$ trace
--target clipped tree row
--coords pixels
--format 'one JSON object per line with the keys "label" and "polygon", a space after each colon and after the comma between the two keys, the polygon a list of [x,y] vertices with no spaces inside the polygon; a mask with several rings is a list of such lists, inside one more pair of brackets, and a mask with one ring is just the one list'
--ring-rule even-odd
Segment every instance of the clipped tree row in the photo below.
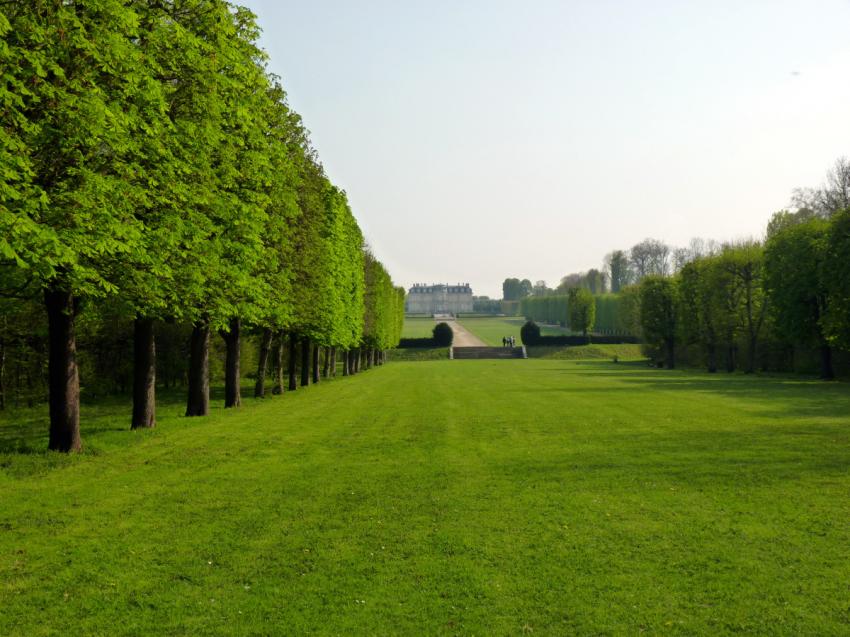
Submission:
{"label": "clipped tree row", "polygon": [[[107,311],[132,325],[133,428],[155,425],[157,373],[156,325],[162,321],[189,326],[186,416],[202,416],[209,412],[211,340],[221,337],[225,353],[225,406],[241,404],[241,350],[246,333],[260,341],[255,394],[263,397],[269,369],[276,373],[275,391],[284,391],[282,360],[288,361],[288,389],[296,389],[296,353],[301,353],[301,385],[319,380],[319,359],[324,352],[326,372],[342,351],[345,373],[359,369],[359,351],[379,352],[397,343],[402,319],[400,294],[381,265],[368,253],[344,192],[329,183],[298,115],[289,108],[281,83],[267,72],[254,15],[223,0],[68,3],[37,0],[0,7],[0,58],[5,80],[0,86],[0,281],[1,313],[0,357],[5,361],[7,333],[18,351],[38,351],[37,338],[8,321],[29,314],[39,296],[46,318],[44,351],[50,411],[49,448],[68,452],[81,448],[79,420],[80,386],[76,333],[80,317]],[[21,359],[21,368],[39,374],[39,366]],[[3,365],[0,361],[0,397],[4,397]]]}
{"label": "clipped tree row", "polygon": [[593,295],[587,288],[572,288],[564,295],[531,296],[523,298],[520,302],[520,312],[527,320],[539,323],[568,327],[575,332],[582,333],[592,331],[599,334],[622,335],[635,335],[634,331],[623,318],[622,294],[609,294]]}
{"label": "clipped tree row", "polygon": [[748,242],[726,245],[716,254],[697,258],[685,265],[677,275],[669,277],[651,276],[645,278],[637,288],[642,336],[650,349],[661,353],[669,368],[674,365],[678,352],[686,351],[688,362],[704,364],[710,373],[722,368],[730,372],[740,369],[750,374],[758,368],[794,369],[794,353],[799,350],[817,352],[821,379],[834,378],[833,351],[850,349],[850,283],[850,209],[833,213],[829,218],[808,214],[778,213],[771,222],[766,243]]}

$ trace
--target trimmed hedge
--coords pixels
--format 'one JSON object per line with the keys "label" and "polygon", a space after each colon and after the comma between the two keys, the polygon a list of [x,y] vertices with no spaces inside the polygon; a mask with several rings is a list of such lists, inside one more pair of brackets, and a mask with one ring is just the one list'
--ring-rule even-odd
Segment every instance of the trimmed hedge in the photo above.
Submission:
{"label": "trimmed hedge", "polygon": [[401,338],[397,347],[398,349],[419,348],[430,348],[437,347],[437,344],[432,337],[426,337],[424,338]]}
{"label": "trimmed hedge", "polygon": [[453,330],[446,322],[440,322],[433,329],[433,342],[438,346],[448,347],[452,345],[453,339]]}

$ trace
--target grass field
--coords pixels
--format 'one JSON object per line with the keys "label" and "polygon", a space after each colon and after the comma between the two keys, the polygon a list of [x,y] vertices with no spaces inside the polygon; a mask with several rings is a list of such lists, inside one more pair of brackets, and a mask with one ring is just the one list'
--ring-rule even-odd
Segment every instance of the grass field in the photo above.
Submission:
{"label": "grass field", "polygon": [[[850,631],[850,386],[797,379],[670,372],[624,363],[520,360],[395,363],[262,402],[248,399],[242,408],[199,419],[181,419],[182,404],[175,394],[161,406],[159,428],[149,432],[127,432],[127,407],[118,402],[84,410],[86,453],[70,457],[31,451],[0,455],[0,635],[398,634],[696,634],[847,635]],[[44,409],[2,417],[0,439],[4,448],[41,449],[45,445]]]}
{"label": "grass field", "polygon": [[576,346],[531,346],[527,348],[528,357],[555,360],[603,360],[612,361],[615,357],[620,361],[629,361],[646,360],[641,351],[641,346],[637,344],[591,344]]}
{"label": "grass field", "polygon": [[436,323],[432,318],[406,318],[404,322],[402,333],[402,338],[428,338],[432,336],[433,329]]}
{"label": "grass field", "polygon": [[[522,325],[526,322],[524,318],[518,317],[490,317],[486,318],[464,318],[457,321],[490,346],[501,346],[503,337],[513,335],[516,339],[517,344],[521,344],[520,331]],[[550,326],[541,326],[541,335],[562,335],[572,333],[568,329]]]}

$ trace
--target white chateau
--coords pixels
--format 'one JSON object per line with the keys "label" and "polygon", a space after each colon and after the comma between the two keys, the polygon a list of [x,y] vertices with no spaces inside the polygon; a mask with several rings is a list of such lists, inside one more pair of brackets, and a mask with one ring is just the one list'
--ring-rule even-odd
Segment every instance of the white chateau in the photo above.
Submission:
{"label": "white chateau", "polygon": [[458,285],[438,284],[429,285],[415,284],[408,292],[405,307],[406,314],[448,314],[469,313],[473,311],[473,296],[471,288],[468,283]]}

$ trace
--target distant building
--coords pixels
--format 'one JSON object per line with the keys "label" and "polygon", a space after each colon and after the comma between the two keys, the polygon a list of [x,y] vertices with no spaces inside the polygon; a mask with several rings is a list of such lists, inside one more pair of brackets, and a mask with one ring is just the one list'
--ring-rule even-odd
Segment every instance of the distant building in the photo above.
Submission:
{"label": "distant building", "polygon": [[466,283],[453,286],[446,284],[438,284],[430,285],[416,284],[409,289],[406,301],[405,311],[410,314],[448,314],[469,313],[473,312],[473,295],[470,285]]}

